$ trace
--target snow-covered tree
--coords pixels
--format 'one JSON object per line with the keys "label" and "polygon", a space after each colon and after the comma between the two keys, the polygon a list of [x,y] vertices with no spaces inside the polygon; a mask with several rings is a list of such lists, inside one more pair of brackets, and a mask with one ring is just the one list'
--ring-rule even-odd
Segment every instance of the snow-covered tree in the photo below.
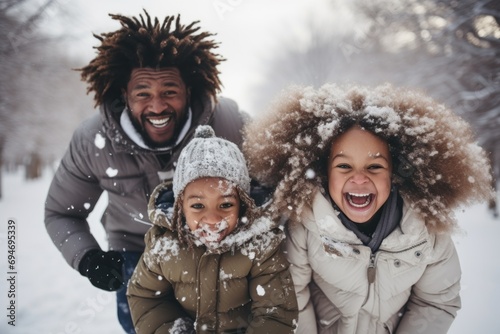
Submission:
{"label": "snow-covered tree", "polygon": [[[310,24],[308,45],[300,46],[292,42],[293,38],[286,40],[275,57],[264,61],[268,66],[264,77],[271,78],[255,89],[256,110],[262,110],[274,95],[289,83],[318,86],[326,82],[355,82],[365,84],[379,84],[385,82],[422,90],[444,103],[471,122],[483,147],[490,152],[497,178],[500,174],[500,70],[500,2],[493,0],[382,0],[378,1],[358,0],[351,2],[354,16],[350,30],[344,31]],[[334,21],[339,1],[331,1],[332,22]],[[491,203],[492,208],[496,213],[495,203]]]}
{"label": "snow-covered tree", "polygon": [[[492,0],[430,0],[376,1],[360,0],[359,7],[371,21],[370,31],[378,32],[374,37],[385,49],[414,60],[414,66],[420,70],[412,75],[411,81],[431,92],[434,96],[447,104],[473,124],[480,142],[490,153],[496,179],[500,176],[500,100],[500,2]],[[496,204],[492,201],[491,207],[497,215]],[[400,77],[398,81],[405,84],[405,77]],[[405,41],[394,44],[395,40]]]}
{"label": "snow-covered tree", "polygon": [[40,33],[39,25],[56,14],[47,14],[49,8],[57,3],[55,0],[48,0],[41,6],[33,10],[29,0],[23,1],[8,1],[0,4],[0,33],[5,43],[0,44],[0,157],[4,163],[15,164],[25,164],[28,178],[40,176],[41,164],[47,164],[59,159],[68,143],[72,132],[80,121],[94,112],[91,98],[85,95],[85,85],[80,81],[78,72],[72,70],[82,65],[80,61],[69,58],[61,46],[64,36],[48,36]]}

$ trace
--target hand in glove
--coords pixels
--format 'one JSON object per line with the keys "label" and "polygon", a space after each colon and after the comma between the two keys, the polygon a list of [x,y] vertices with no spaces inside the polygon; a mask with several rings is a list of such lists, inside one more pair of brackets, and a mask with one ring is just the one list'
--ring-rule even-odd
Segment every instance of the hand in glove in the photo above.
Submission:
{"label": "hand in glove", "polygon": [[194,328],[194,322],[191,318],[187,317],[182,317],[184,318],[179,318],[175,320],[171,329],[170,328],[170,332],[175,331],[175,333],[192,334],[196,334],[196,332]]}
{"label": "hand in glove", "polygon": [[79,267],[79,271],[82,275],[87,277],[94,286],[103,290],[110,291],[115,291],[122,287],[124,284],[122,273],[122,269],[124,261],[123,257],[119,252],[113,251],[106,252],[99,250],[90,250],[85,254],[80,263]]}

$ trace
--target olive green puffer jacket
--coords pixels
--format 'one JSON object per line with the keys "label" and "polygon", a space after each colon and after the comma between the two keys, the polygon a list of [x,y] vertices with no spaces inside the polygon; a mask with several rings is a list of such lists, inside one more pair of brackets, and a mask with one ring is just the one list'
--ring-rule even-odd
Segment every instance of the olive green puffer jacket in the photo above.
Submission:
{"label": "olive green puffer jacket", "polygon": [[128,292],[129,304],[137,333],[192,333],[195,329],[196,333],[292,333],[298,316],[297,303],[288,263],[281,249],[284,233],[278,228],[273,228],[272,222],[264,216],[237,228],[221,242],[221,247],[215,251],[209,251],[205,246],[196,244],[191,247],[179,241],[177,233],[167,218],[167,212],[156,207],[155,199],[162,190],[161,184],[152,195],[149,208],[150,218],[155,224],[146,235],[146,249],[129,283]]}

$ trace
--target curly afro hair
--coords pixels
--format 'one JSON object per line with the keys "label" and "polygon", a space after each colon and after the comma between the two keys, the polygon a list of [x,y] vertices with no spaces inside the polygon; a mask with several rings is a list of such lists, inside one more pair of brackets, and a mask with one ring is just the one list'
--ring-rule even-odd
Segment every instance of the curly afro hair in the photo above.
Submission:
{"label": "curly afro hair", "polygon": [[264,185],[275,187],[273,206],[275,214],[287,216],[294,222],[300,221],[300,215],[303,209],[311,205],[316,189],[324,189],[327,182],[327,167],[330,150],[333,141],[352,127],[357,125],[385,140],[389,146],[393,163],[393,183],[397,185],[403,199],[421,215],[430,230],[440,232],[452,229],[456,223],[453,212],[457,208],[491,198],[491,170],[486,153],[476,142],[469,124],[445,107],[419,92],[395,88],[389,85],[374,87],[326,85],[318,89],[307,87],[293,87],[284,92],[266,114],[254,118],[254,122],[246,126],[243,150],[249,163],[250,174]]}
{"label": "curly afro hair", "polygon": [[96,47],[97,55],[88,65],[80,69],[82,81],[86,81],[88,85],[87,93],[94,92],[94,99],[96,106],[110,100],[113,101],[121,96],[121,90],[127,86],[133,68],[154,68],[177,67],[186,85],[191,88],[192,95],[208,94],[215,98],[221,87],[217,67],[224,59],[211,51],[218,47],[218,43],[206,39],[214,34],[203,32],[197,33],[200,28],[194,26],[200,22],[198,20],[186,26],[180,24],[180,15],[175,16],[167,16],[161,24],[157,17],[153,22],[148,12],[144,9],[145,17],[140,13],[139,18],[133,17],[129,18],[121,15],[109,14],[113,19],[119,21],[122,27],[116,31],[93,36],[101,41],[101,45]]}

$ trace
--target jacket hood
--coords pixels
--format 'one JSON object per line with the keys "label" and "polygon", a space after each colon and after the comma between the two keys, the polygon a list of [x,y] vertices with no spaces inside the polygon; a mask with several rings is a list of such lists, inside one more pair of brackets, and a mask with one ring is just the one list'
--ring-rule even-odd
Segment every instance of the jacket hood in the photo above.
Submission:
{"label": "jacket hood", "polygon": [[[118,152],[124,152],[134,154],[162,154],[176,152],[178,147],[184,147],[187,142],[192,138],[196,127],[191,127],[182,141],[178,143],[170,150],[159,150],[143,148],[135,143],[125,132],[120,124],[120,115],[124,112],[125,104],[120,98],[119,100],[109,101],[100,106],[100,111],[104,126],[104,130],[111,142],[114,148]],[[214,112],[215,101],[210,96],[206,95],[199,99],[192,99],[190,106],[193,114],[192,124],[203,125],[208,124],[213,116]]]}
{"label": "jacket hood", "polygon": [[[238,247],[248,244],[244,247],[250,252],[252,248],[259,249],[264,249],[270,246],[276,242],[280,242],[283,237],[277,237],[277,233],[272,230],[277,226],[270,218],[262,214],[262,210],[256,207],[252,200],[249,204],[246,199],[241,199],[247,204],[247,216],[253,218],[247,219],[241,219],[234,231],[229,235],[215,245],[214,249],[207,250],[214,253],[222,253]],[[148,213],[150,221],[156,226],[162,227],[174,232],[178,232],[177,224],[181,223],[175,221],[174,211],[178,203],[175,201],[171,182],[165,182],[156,187],[151,196],[148,205]],[[187,232],[181,237],[185,243],[200,246],[205,246],[202,242],[194,238],[193,233]],[[247,243],[253,239],[258,240],[258,243]]]}
{"label": "jacket hood", "polygon": [[276,188],[272,208],[275,213],[297,221],[304,207],[310,206],[316,189],[327,189],[327,166],[330,149],[334,139],[356,124],[387,141],[391,152],[393,167],[392,182],[398,186],[401,196],[426,221],[427,227],[435,232],[448,230],[457,223],[452,212],[459,207],[488,199],[492,194],[490,165],[485,152],[476,142],[469,124],[442,105],[418,92],[394,88],[388,84],[376,87],[346,86],[327,84],[317,89],[293,86],[280,95],[265,114],[255,117],[253,122],[245,126],[243,150],[249,163],[250,175],[265,185]]}

